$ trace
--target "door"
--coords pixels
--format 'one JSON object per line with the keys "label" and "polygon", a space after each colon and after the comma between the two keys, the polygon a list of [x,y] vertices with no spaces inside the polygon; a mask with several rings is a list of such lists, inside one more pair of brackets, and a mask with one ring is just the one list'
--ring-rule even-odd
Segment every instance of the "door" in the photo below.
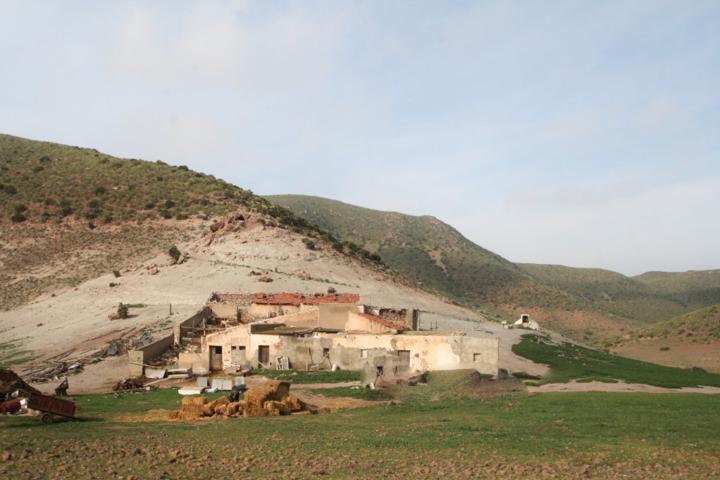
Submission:
{"label": "door", "polygon": [[244,365],[246,361],[245,346],[231,346],[231,363],[232,367],[238,368]]}
{"label": "door", "polygon": [[265,345],[260,345],[258,348],[258,363],[265,367],[269,367],[269,361],[270,357],[269,352],[269,346]]}
{"label": "door", "polygon": [[223,368],[222,350],[222,346],[210,346],[210,369],[214,371],[222,370]]}

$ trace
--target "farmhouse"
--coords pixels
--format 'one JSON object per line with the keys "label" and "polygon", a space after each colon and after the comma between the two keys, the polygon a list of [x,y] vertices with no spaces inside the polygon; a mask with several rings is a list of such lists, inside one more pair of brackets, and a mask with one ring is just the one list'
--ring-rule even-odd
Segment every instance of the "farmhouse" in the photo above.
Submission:
{"label": "farmhouse", "polygon": [[476,337],[461,333],[418,330],[420,311],[412,309],[394,309],[362,305],[358,294],[327,294],[305,295],[296,293],[216,294],[211,297],[207,307],[213,318],[214,327],[209,328],[204,319],[196,353],[180,354],[179,363],[182,367],[205,369],[212,371],[236,371],[251,366],[255,368],[342,369],[364,371],[367,378],[381,377],[386,379],[411,375],[432,370],[475,369],[483,374],[496,375],[498,371],[499,338],[493,337]]}

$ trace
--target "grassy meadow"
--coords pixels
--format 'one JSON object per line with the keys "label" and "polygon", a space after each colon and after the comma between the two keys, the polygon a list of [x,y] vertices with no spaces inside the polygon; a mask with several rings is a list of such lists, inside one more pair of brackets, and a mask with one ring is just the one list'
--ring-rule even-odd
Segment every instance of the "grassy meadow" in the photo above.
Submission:
{"label": "grassy meadow", "polygon": [[0,473],[9,478],[210,478],[214,477],[293,478],[438,478],[688,478],[706,478],[720,474],[720,417],[714,414],[720,406],[720,396],[689,394],[568,393],[542,394],[509,393],[489,396],[468,381],[467,372],[439,372],[431,374],[428,385],[392,389],[395,402],[325,414],[241,419],[215,419],[195,422],[137,421],[137,417],[153,409],[177,409],[181,399],[173,389],[115,397],[109,394],[77,396],[81,419],[43,426],[36,417],[0,417],[0,454],[7,460],[0,464]]}

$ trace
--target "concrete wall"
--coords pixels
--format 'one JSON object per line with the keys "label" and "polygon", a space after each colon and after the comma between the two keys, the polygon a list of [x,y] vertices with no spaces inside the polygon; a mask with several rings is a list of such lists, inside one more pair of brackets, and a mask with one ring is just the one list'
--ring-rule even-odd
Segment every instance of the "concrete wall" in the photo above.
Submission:
{"label": "concrete wall", "polygon": [[175,337],[173,335],[169,335],[139,349],[128,351],[128,358],[129,372],[130,376],[138,376],[143,374],[144,368],[144,364],[161,355],[173,346]]}
{"label": "concrete wall", "polygon": [[222,319],[237,319],[237,314],[239,306],[231,303],[210,303],[208,306],[209,308],[216,317]]}
{"label": "concrete wall", "polygon": [[357,304],[319,304],[318,307],[320,314],[320,327],[324,328],[341,330],[345,328],[345,325],[348,319],[348,313],[357,311]]}
{"label": "concrete wall", "polygon": [[379,323],[374,321],[356,312],[349,312],[348,314],[347,321],[344,327],[344,330],[350,332],[386,333],[394,333],[397,331]]}
{"label": "concrete wall", "polygon": [[210,364],[209,351],[195,353],[189,352],[180,352],[178,358],[178,368],[188,368],[193,369],[194,373],[209,372]]}

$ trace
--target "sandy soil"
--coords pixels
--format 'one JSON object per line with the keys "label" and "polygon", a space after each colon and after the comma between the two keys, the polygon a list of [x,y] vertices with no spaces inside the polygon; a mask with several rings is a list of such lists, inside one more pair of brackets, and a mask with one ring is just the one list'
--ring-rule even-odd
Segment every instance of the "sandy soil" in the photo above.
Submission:
{"label": "sandy soil", "polygon": [[686,387],[677,389],[660,387],[648,385],[627,383],[622,382],[614,383],[597,382],[580,383],[576,382],[547,384],[536,387],[527,387],[528,392],[535,393],[558,392],[630,392],[653,393],[689,393],[720,394],[720,387]]}
{"label": "sandy soil", "polygon": [[[26,373],[56,357],[70,362],[102,348],[116,338],[130,338],[146,329],[157,337],[169,333],[174,325],[199,310],[213,291],[279,291],[324,292],[331,286],[340,291],[359,292],[364,303],[394,307],[415,307],[431,313],[422,315],[421,322],[437,321],[439,330],[466,332],[470,335],[486,336],[492,335],[501,337],[501,365],[509,370],[543,374],[544,368],[512,354],[509,347],[518,341],[522,331],[505,329],[474,312],[448,303],[437,297],[394,282],[387,275],[367,268],[330,249],[310,251],[302,243],[302,237],[284,230],[257,226],[210,239],[207,235],[198,235],[178,247],[191,258],[181,265],[170,265],[169,257],[162,255],[124,270],[118,279],[108,274],[52,295],[47,294],[14,310],[0,313],[0,341],[18,343],[20,349],[31,351],[37,357],[30,363],[17,368]],[[104,361],[75,376],[75,382],[90,390],[111,384],[123,377],[115,361]],[[132,319],[108,321],[118,302],[147,305],[143,308],[131,308]],[[253,270],[274,279],[272,283],[260,283],[257,276],[249,275]],[[120,285],[110,288],[111,281]]]}
{"label": "sandy soil", "polygon": [[[720,343],[685,343],[674,340],[662,340],[651,339],[638,342],[629,343],[613,349],[614,352],[620,355],[645,361],[683,368],[700,367],[712,372],[720,373]],[[661,347],[669,347],[669,350],[660,350]]]}

